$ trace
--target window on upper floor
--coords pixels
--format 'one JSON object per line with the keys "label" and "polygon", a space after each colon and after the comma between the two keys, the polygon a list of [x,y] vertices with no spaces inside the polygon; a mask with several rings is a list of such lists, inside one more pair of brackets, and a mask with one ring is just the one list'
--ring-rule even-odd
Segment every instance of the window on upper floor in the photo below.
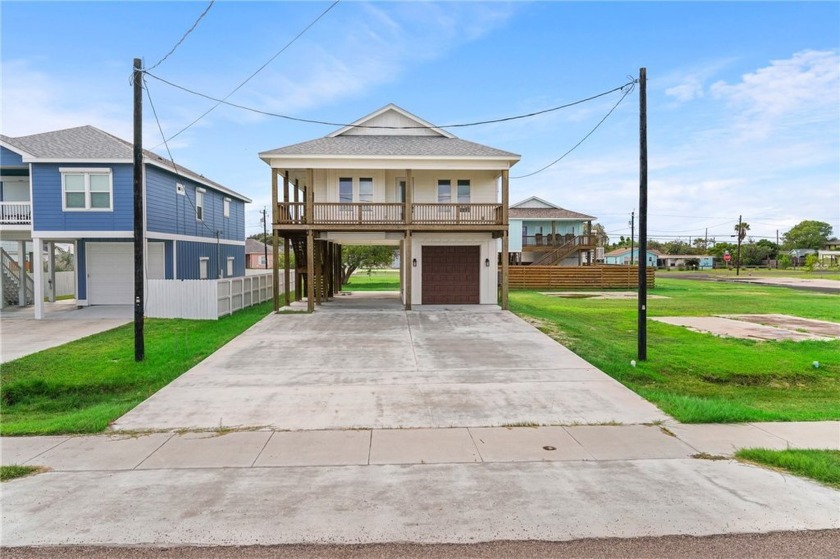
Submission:
{"label": "window on upper floor", "polygon": [[196,191],[195,201],[196,217],[197,221],[203,221],[204,215],[204,199],[205,189],[197,188]]}
{"label": "window on upper floor", "polygon": [[359,202],[364,203],[373,203],[373,178],[363,178],[365,177],[359,179]]}
{"label": "window on upper floor", "polygon": [[458,203],[469,204],[470,202],[470,180],[459,179],[457,182],[457,199]]}
{"label": "window on upper floor", "polygon": [[438,184],[437,195],[438,203],[443,204],[447,204],[451,203],[452,199],[451,186],[451,181],[447,179],[438,180]]}
{"label": "window on upper floor", "polygon": [[223,208],[223,214],[226,218],[230,217],[230,206],[231,200],[230,198],[226,198],[224,199]]}
{"label": "window on upper floor", "polygon": [[395,201],[399,203],[404,203],[406,199],[406,178],[396,178],[396,184]]}
{"label": "window on upper floor", "polygon": [[353,179],[348,177],[339,178],[339,202],[344,203],[353,203]]}
{"label": "window on upper floor", "polygon": [[67,211],[111,211],[113,207],[113,185],[111,169],[107,168],[95,169],[64,168],[60,169],[62,180],[62,201],[63,209]]}

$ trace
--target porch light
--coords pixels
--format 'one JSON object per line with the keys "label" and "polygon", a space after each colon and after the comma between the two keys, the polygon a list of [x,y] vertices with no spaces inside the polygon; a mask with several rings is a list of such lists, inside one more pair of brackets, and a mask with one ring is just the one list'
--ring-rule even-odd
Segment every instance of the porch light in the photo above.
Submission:
{"label": "porch light", "polygon": [[417,259],[415,258],[413,258],[412,263],[413,267],[417,267]]}
{"label": "porch light", "polygon": [[485,261],[485,267],[490,267],[490,262],[489,258],[486,258]]}

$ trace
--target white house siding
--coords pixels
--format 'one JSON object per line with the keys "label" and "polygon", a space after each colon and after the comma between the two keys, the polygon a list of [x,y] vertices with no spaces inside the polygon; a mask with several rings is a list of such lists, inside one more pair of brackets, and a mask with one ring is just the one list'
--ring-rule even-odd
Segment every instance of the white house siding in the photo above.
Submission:
{"label": "white house siding", "polygon": [[[437,234],[433,233],[417,233],[412,236],[412,259],[417,259],[417,267],[407,262],[407,266],[412,276],[412,305],[422,305],[422,246],[480,246],[480,304],[497,304],[498,277],[497,252],[496,241],[490,233]],[[489,260],[490,266],[485,265],[485,260]]]}

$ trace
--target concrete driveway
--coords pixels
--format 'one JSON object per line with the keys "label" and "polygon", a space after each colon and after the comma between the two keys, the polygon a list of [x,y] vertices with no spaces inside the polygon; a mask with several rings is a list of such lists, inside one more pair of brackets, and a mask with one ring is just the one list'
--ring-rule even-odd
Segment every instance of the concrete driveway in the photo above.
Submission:
{"label": "concrete driveway", "polygon": [[40,351],[121,326],[133,320],[133,307],[129,305],[98,306],[77,308],[75,300],[68,300],[45,304],[45,317],[41,320],[34,320],[34,307],[8,307],[0,311],[0,362],[7,362]]}
{"label": "concrete driveway", "polygon": [[116,430],[240,427],[269,427],[281,430],[414,428],[616,423],[635,424],[668,419],[660,410],[516,316],[493,307],[428,307],[405,313],[395,295],[352,294],[323,305],[313,314],[272,314],[117,421]]}

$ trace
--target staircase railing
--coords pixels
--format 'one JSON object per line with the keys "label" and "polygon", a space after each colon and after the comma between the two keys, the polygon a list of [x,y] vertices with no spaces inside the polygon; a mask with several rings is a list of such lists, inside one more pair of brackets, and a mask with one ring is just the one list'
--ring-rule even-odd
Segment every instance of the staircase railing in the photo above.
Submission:
{"label": "staircase railing", "polygon": [[[5,304],[14,305],[19,305],[20,291],[20,266],[4,249],[0,248],[0,268],[3,278],[3,296]],[[24,279],[25,283],[24,292],[25,304],[34,304],[34,281],[30,274],[24,272]]]}
{"label": "staircase railing", "polygon": [[580,235],[570,239],[553,250],[544,254],[538,259],[534,261],[531,265],[554,265],[580,250],[590,248],[593,240],[591,235]]}

